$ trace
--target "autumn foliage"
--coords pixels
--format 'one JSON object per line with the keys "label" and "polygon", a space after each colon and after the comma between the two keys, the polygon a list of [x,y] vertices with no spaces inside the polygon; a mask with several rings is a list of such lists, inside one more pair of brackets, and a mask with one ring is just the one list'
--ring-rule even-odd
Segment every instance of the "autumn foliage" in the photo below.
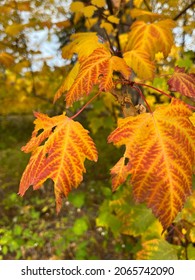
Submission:
{"label": "autumn foliage", "polygon": [[[135,8],[129,13],[134,21],[125,33],[119,33],[119,25],[125,24],[118,14],[117,1],[113,1],[116,12],[107,10],[105,1],[91,1],[90,5],[79,1],[73,2],[71,8],[76,18],[81,17],[87,18],[86,22],[92,22],[97,19],[98,12],[102,14],[103,21],[100,26],[105,36],[100,35],[96,32],[76,33],[71,35],[69,44],[65,45],[62,50],[63,59],[71,59],[76,56],[77,60],[53,98],[55,103],[63,95],[66,103],[65,108],[73,106],[76,101],[82,100],[91,95],[84,107],[73,116],[69,117],[64,114],[52,117],[39,113],[35,113],[35,127],[30,140],[22,149],[25,153],[31,153],[31,157],[21,179],[19,194],[23,195],[30,186],[37,190],[49,178],[53,180],[56,200],[56,209],[60,211],[63,196],[67,196],[71,188],[77,188],[82,181],[85,170],[84,163],[85,159],[97,162],[98,154],[105,151],[97,151],[94,142],[80,123],[74,120],[98,95],[99,99],[104,94],[114,96],[121,107],[126,107],[126,114],[119,116],[117,127],[108,137],[108,143],[112,143],[117,146],[125,145],[125,152],[111,170],[112,187],[115,192],[125,181],[132,185],[133,198],[138,203],[145,202],[147,206],[152,209],[153,213],[160,221],[165,231],[169,227],[183,207],[186,200],[192,193],[192,178],[195,159],[195,137],[193,107],[192,102],[195,97],[195,74],[186,72],[184,68],[176,66],[173,73],[164,74],[169,90],[165,92],[152,86],[151,82],[158,76],[158,56],[166,60],[174,45],[173,29],[176,25],[176,21],[159,14]],[[145,89],[152,88],[161,95],[167,98],[167,104],[157,104],[151,107],[144,93]],[[138,93],[142,100],[142,111],[139,104],[133,104],[131,93],[126,93],[132,90]],[[125,5],[125,1],[121,1],[121,7]],[[5,55],[1,54],[0,60],[3,60]],[[118,38],[115,42],[113,38]]]}

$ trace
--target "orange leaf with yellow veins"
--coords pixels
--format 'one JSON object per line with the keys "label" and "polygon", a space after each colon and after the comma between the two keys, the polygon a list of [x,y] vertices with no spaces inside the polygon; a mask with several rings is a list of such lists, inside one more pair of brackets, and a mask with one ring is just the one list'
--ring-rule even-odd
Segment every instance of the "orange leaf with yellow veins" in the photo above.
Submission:
{"label": "orange leaf with yellow veins", "polygon": [[195,162],[195,132],[194,127],[189,119],[192,113],[181,100],[173,99],[170,105],[161,107],[155,110],[153,114],[147,113],[141,114],[135,117],[128,117],[119,121],[118,127],[108,138],[108,142],[113,142],[118,145],[126,145],[126,150],[124,156],[126,159],[126,164],[122,168],[120,160],[111,171],[111,174],[119,168],[118,182],[113,187],[116,189],[126,178],[131,173],[131,183],[133,187],[133,192],[135,201],[140,202],[146,202],[147,206],[152,209],[153,213],[160,221],[165,229],[172,223],[177,214],[182,209],[187,197],[192,193],[192,169]]}
{"label": "orange leaf with yellow veins", "polygon": [[83,179],[83,172],[85,172],[84,162],[86,158],[93,161],[97,161],[97,151],[94,142],[88,135],[88,131],[84,129],[80,123],[76,122],[64,115],[56,116],[51,118],[44,114],[39,113],[35,113],[36,120],[35,121],[35,128],[32,134],[32,139],[21,149],[27,153],[32,152],[30,160],[24,172],[20,183],[19,194],[23,196],[27,189],[32,185],[34,190],[40,188],[45,181],[50,177],[54,182],[54,189],[56,200],[56,207],[58,213],[61,208],[63,196],[67,196],[69,192],[74,186],[76,189]]}
{"label": "orange leaf with yellow veins", "polygon": [[82,97],[89,94],[93,86],[98,84],[101,91],[108,91],[115,86],[114,85],[112,79],[113,70],[121,73],[125,79],[129,79],[131,72],[130,68],[127,65],[125,61],[121,58],[112,55],[107,49],[99,48],[94,51],[89,57],[85,59],[80,61],[80,67],[78,75],[76,79],[68,92],[66,96],[66,106],[69,107],[73,104],[73,102],[78,100]]}
{"label": "orange leaf with yellow veins", "polygon": [[175,66],[175,70],[172,76],[168,81],[168,83],[170,91],[176,91],[186,96],[191,97],[195,99],[195,73],[191,73],[189,74],[185,73],[185,68],[181,68],[177,66],[176,68]]}
{"label": "orange leaf with yellow veins", "polygon": [[139,78],[144,79],[152,80],[154,78],[154,74],[155,68],[154,63],[150,61],[148,53],[144,51],[137,49],[136,51],[136,49],[124,53],[123,57],[127,64],[127,65],[131,67],[138,76]]}
{"label": "orange leaf with yellow veins", "polygon": [[125,51],[136,49],[144,50],[148,53],[149,57],[153,59],[155,55],[155,53],[160,52],[162,52],[166,58],[169,53],[173,44],[173,41],[172,28],[175,27],[175,23],[172,19],[168,19],[166,20],[160,21],[156,23],[147,24],[143,21],[136,21],[131,27],[131,31],[129,34],[129,38],[127,44],[125,48]]}

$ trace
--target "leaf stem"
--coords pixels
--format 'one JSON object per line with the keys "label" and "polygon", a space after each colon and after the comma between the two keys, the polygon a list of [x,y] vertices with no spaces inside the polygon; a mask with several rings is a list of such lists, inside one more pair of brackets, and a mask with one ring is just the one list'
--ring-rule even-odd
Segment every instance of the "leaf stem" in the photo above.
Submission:
{"label": "leaf stem", "polygon": [[139,93],[141,97],[144,101],[150,113],[153,114],[153,113],[144,95],[140,89],[140,88],[134,86],[130,86],[133,88]]}
{"label": "leaf stem", "polygon": [[169,98],[173,98],[173,97],[163,91],[160,90],[152,86],[142,83],[134,83],[141,86],[145,86],[153,89],[166,96]]}
{"label": "leaf stem", "polygon": [[89,104],[101,93],[99,92],[89,100],[76,114],[71,117],[69,118],[71,119],[75,119],[73,118],[77,117]]}

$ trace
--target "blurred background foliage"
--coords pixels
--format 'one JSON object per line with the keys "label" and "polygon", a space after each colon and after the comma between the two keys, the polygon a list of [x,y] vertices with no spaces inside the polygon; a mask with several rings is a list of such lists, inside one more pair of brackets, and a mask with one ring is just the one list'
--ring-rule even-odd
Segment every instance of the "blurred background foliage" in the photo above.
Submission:
{"label": "blurred background foliage", "polygon": [[[55,211],[55,202],[52,183],[49,179],[39,191],[34,192],[30,189],[23,199],[17,195],[20,178],[30,156],[22,153],[20,149],[30,138],[33,128],[33,111],[40,111],[51,116],[61,113],[65,110],[63,97],[53,105],[53,96],[70,70],[75,61],[74,57],[70,60],[63,59],[61,55],[61,48],[68,43],[71,34],[90,30],[104,36],[100,25],[106,29],[108,33],[113,34],[110,39],[114,42],[116,32],[125,33],[131,24],[130,10],[134,7],[165,15],[177,21],[178,27],[174,30],[176,43],[166,61],[159,53],[157,72],[161,74],[150,84],[166,92],[168,87],[162,74],[172,73],[175,65],[183,67],[192,72],[195,68],[194,63],[195,59],[194,50],[195,31],[194,11],[195,1],[163,0],[105,1],[109,11],[121,16],[122,22],[126,22],[129,26],[121,25],[120,30],[116,30],[115,24],[107,22],[105,18],[101,17],[101,8],[91,16],[84,17],[80,10],[72,14],[69,8],[72,1],[58,0],[41,1],[37,0],[28,1],[9,0],[0,2],[0,162],[0,259],[195,259],[195,191],[187,201],[186,205],[173,224],[167,231],[162,234],[162,227],[145,205],[137,205],[133,202],[130,185],[124,184],[113,194],[111,190],[110,169],[120,157],[122,150],[107,144],[106,138],[116,125],[116,120],[121,114],[120,109],[113,97],[105,93],[102,97],[97,99],[80,114],[77,120],[81,122],[85,128],[89,129],[99,151],[99,159],[97,164],[87,162],[87,172],[81,185],[78,190],[74,190],[64,202],[62,210],[58,216]],[[153,90],[143,90],[152,108],[156,104],[169,102],[166,98]],[[67,115],[71,116],[86,103],[86,99],[75,103],[74,107],[67,110]],[[81,1],[87,5],[90,1]]]}

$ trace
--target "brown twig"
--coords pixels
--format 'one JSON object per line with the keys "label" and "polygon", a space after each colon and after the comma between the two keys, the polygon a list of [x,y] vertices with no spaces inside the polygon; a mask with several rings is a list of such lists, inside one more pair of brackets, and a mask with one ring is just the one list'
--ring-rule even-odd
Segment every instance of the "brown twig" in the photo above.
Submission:
{"label": "brown twig", "polygon": [[190,8],[195,4],[195,0],[194,1],[183,9],[178,15],[173,18],[173,20],[177,20]]}

